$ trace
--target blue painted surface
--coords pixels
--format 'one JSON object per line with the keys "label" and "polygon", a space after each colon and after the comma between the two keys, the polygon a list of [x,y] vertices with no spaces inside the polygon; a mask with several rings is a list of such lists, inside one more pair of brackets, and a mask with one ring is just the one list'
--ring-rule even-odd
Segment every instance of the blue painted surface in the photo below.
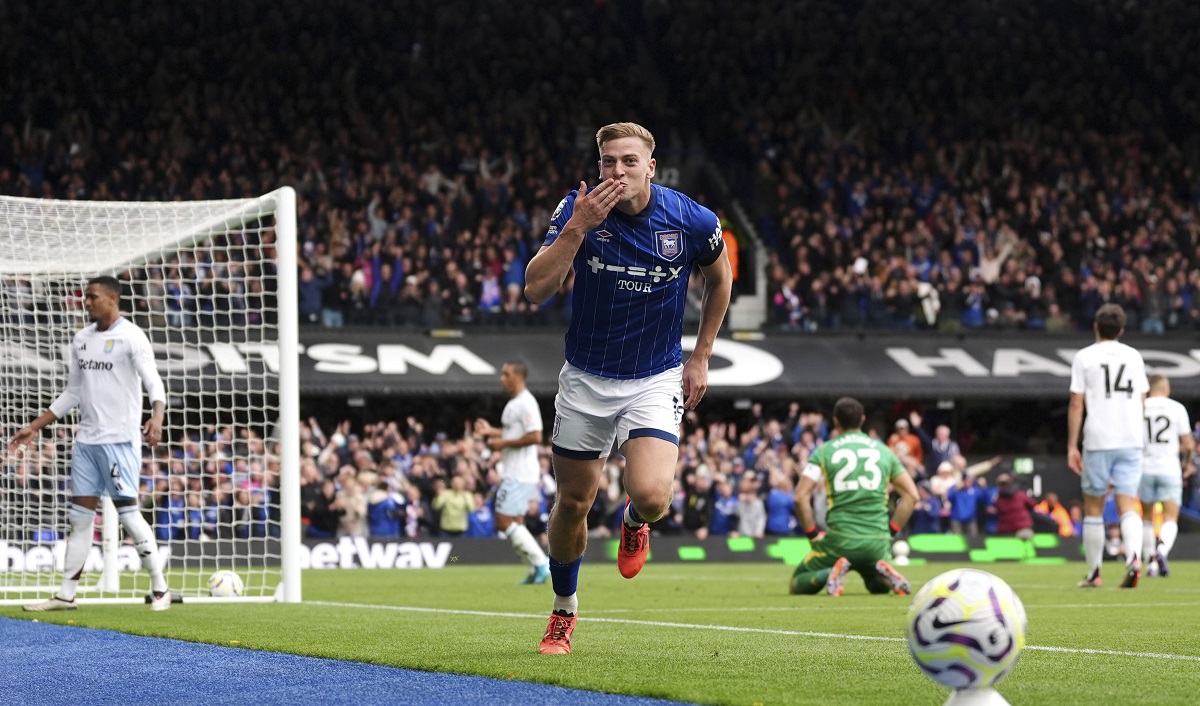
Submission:
{"label": "blue painted surface", "polygon": [[189,704],[316,704],[335,706],[454,704],[495,704],[503,706],[529,706],[567,704],[582,706],[668,706],[679,702],[609,694],[473,676],[426,672],[359,663],[192,643],[179,640],[134,636],[112,631],[72,627],[0,617],[0,704],[50,705],[135,704],[178,706]]}

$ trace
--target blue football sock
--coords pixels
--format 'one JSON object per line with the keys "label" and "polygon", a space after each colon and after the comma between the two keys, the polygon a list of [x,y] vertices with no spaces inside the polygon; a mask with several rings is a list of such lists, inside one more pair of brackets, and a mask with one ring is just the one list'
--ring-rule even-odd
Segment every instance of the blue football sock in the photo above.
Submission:
{"label": "blue football sock", "polygon": [[562,563],[550,556],[549,561],[549,566],[554,593],[559,596],[570,596],[576,593],[577,587],[579,567],[583,557],[581,556],[572,562]]}
{"label": "blue football sock", "polygon": [[637,528],[646,523],[644,518],[638,513],[631,501],[627,503],[627,509],[624,518],[623,518],[626,524],[633,528]]}

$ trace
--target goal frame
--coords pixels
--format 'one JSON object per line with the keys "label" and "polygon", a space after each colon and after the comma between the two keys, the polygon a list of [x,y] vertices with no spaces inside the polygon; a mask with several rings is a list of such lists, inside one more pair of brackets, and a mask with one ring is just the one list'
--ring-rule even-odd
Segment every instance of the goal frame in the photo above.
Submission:
{"label": "goal frame", "polygon": [[[229,210],[184,230],[162,248],[183,249],[198,245],[208,238],[236,230],[268,213],[274,215],[278,352],[277,392],[279,416],[274,427],[279,447],[280,535],[280,582],[271,595],[224,598],[190,595],[176,600],[193,603],[270,602],[299,603],[302,599],[301,568],[300,464],[299,343],[297,233],[296,193],[292,187],[285,186],[254,199],[230,201]],[[103,568],[96,585],[81,588],[77,600],[80,605],[141,604],[145,599],[136,596],[88,597],[89,592],[110,592],[118,587],[119,570],[114,570],[120,530],[111,501],[104,497],[100,506]],[[153,255],[147,254],[114,264],[105,263],[94,271],[81,273],[87,276],[114,274],[146,263]],[[5,201],[44,208],[58,204],[78,206],[80,202],[2,196]],[[54,267],[16,269],[0,264],[0,276],[33,276],[55,272]],[[29,596],[20,598],[0,598],[0,605],[17,605],[31,601]],[[20,586],[20,592],[25,593],[36,587]],[[159,207],[166,205],[161,202],[144,202]],[[106,202],[84,202],[100,207]],[[131,202],[120,202],[126,208]]]}

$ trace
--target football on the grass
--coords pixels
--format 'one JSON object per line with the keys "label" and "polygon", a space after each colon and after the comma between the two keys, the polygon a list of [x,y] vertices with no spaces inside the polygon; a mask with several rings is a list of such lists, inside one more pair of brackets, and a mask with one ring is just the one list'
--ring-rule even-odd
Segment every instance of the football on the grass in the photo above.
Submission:
{"label": "football on the grass", "polygon": [[1026,615],[1021,601],[1004,581],[989,573],[973,569],[956,569],[940,575],[925,584],[915,596],[908,614],[907,641],[912,656],[923,672],[936,682],[954,689],[970,689],[991,687],[1012,669],[1025,643]]}
{"label": "football on the grass", "polygon": [[243,593],[244,587],[242,579],[234,572],[230,570],[220,570],[213,573],[210,577],[207,583],[207,587],[209,595],[215,597],[234,597],[239,596]]}

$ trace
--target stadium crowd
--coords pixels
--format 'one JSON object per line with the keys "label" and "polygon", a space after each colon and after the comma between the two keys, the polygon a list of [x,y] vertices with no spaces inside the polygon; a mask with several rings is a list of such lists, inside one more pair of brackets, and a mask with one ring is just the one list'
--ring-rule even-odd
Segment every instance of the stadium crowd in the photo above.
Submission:
{"label": "stadium crowd", "polygon": [[[324,425],[315,418],[301,421],[301,511],[306,537],[369,536],[379,538],[446,536],[494,537],[493,501],[500,478],[499,458],[472,429],[474,419],[464,420],[461,434],[430,433],[421,421],[411,416],[401,421],[379,421],[354,428],[349,421]],[[824,414],[791,403],[786,414],[773,415],[756,402],[740,421],[703,424],[690,412],[685,421],[672,510],[652,527],[657,534],[707,536],[803,536],[796,523],[793,489],[810,453],[827,439],[833,425]],[[236,539],[279,536],[279,456],[277,443],[245,427],[212,426],[200,434],[144,450],[142,507],[161,541]],[[969,535],[1013,534],[1024,529],[1078,536],[1082,518],[1079,500],[1062,503],[1054,492],[1033,498],[999,456],[970,464],[946,423],[931,424],[918,411],[871,415],[864,430],[888,444],[916,480],[921,498],[906,530],[909,534],[950,533]],[[65,428],[26,454],[7,453],[0,488],[0,514],[14,520],[8,531],[17,533],[21,524],[40,537],[52,539],[62,528],[56,514],[66,506],[66,473],[62,463],[69,445]],[[596,502],[588,516],[589,532],[602,539],[614,535],[623,501],[621,456],[615,453],[606,465]],[[524,522],[535,537],[543,538],[556,487],[548,444],[538,449],[542,467],[540,494],[530,505]],[[1185,479],[1184,506],[1200,511],[1200,473]],[[813,500],[817,522],[823,523],[825,499],[819,488]],[[1110,497],[1106,522],[1118,527],[1115,505]]]}
{"label": "stadium crowd", "polygon": [[[799,331],[856,328],[1086,330],[1098,305],[1115,300],[1129,315],[1129,328],[1156,334],[1200,327],[1200,77],[1187,62],[1199,47],[1200,6],[1181,0],[1131,5],[1122,2],[997,4],[981,0],[908,4],[821,2],[771,4],[721,0],[476,3],[460,0],[340,5],[304,0],[263,8],[230,0],[207,5],[50,0],[0,5],[0,70],[8,79],[0,100],[0,195],[89,200],[247,199],[289,184],[299,192],[300,312],[307,326],[516,326],[561,324],[571,285],[541,308],[522,297],[524,268],[564,192],[595,173],[594,129],[610,119],[638,119],[658,134],[662,165],[711,160],[768,249],[770,326]],[[309,535],[485,534],[497,459],[469,432],[441,439],[410,419],[351,429],[304,422],[303,508]],[[809,453],[829,432],[824,416],[797,410],[785,418],[692,427],[682,446],[676,503],[658,531],[749,535],[792,534],[791,488]],[[249,430],[220,426],[146,461],[146,497],[163,539],[261,536],[272,532],[278,453]],[[270,297],[274,273],[240,267],[253,248],[272,246],[268,235],[260,242],[235,242],[147,272],[135,303],[187,325],[205,317],[251,315],[254,297]],[[922,484],[922,505],[912,522],[937,531],[988,532],[999,489],[923,421],[903,416],[873,429],[891,439]],[[4,497],[48,498],[64,490],[49,470],[66,451],[61,438],[21,461],[9,457]],[[608,533],[620,501],[620,457],[613,459],[589,526]],[[543,498],[527,520],[540,534],[554,486],[544,450]],[[1048,495],[1039,505],[1064,533],[1078,518]],[[599,70],[597,57],[618,57],[621,70]]]}
{"label": "stadium crowd", "polygon": [[[223,10],[167,4],[147,12],[94,0],[7,8],[0,29],[0,61],[13,81],[0,100],[0,194],[75,199],[159,200],[255,197],[287,183],[299,192],[300,308],[305,322],[328,326],[376,324],[433,327],[448,325],[550,323],[564,300],[533,308],[520,295],[525,266],[565,190],[594,173],[593,114],[577,109],[567,119],[544,108],[557,103],[555,81],[579,54],[593,54],[604,38],[622,35],[623,16],[599,6],[539,2],[477,7],[469,2],[410,2],[397,6],[335,6],[309,0],[272,8],[261,18],[241,3],[225,2]],[[602,72],[578,83],[572,97],[581,105],[602,105],[627,115],[638,80]],[[197,266],[166,274],[168,307],[188,313],[203,309],[208,298]],[[531,31],[556,40],[548,43],[512,43],[510,35]],[[145,41],[129,42],[111,26],[126,27]],[[61,27],[60,17],[74,17],[74,27]]]}
{"label": "stadium crowd", "polygon": [[[500,478],[499,458],[472,430],[473,420],[464,420],[462,435],[430,434],[419,420],[410,417],[402,421],[367,423],[357,430],[345,421],[326,431],[315,418],[301,423],[303,515],[309,537],[365,535],[380,537],[456,536],[493,537],[492,503]],[[825,415],[792,402],[786,415],[773,416],[756,402],[742,422],[699,423],[693,412],[685,421],[672,510],[652,527],[656,533],[697,536],[802,536],[796,525],[794,487],[810,453],[828,438],[832,425]],[[909,533],[1014,534],[1024,529],[1078,536],[1083,515],[1078,499],[1064,505],[1053,492],[1033,498],[999,456],[970,464],[946,424],[931,424],[914,410],[888,423],[889,416],[871,416],[865,431],[887,443],[918,482],[921,500],[906,529]],[[588,517],[589,532],[604,539],[617,530],[623,501],[621,456],[615,453],[606,464],[596,501]],[[534,537],[543,537],[556,488],[548,444],[538,449],[542,467],[540,497],[531,502],[525,521]],[[1200,510],[1200,484],[1195,474],[1185,481],[1185,503]],[[819,524],[823,522],[825,498],[819,491],[813,502]],[[1115,506],[1106,512],[1116,525]]]}
{"label": "stadium crowd", "polygon": [[[592,134],[601,121],[633,116],[659,133],[661,164],[712,157],[768,247],[770,325],[789,330],[990,328],[1056,331],[1086,328],[1098,304],[1116,300],[1129,313],[1131,330],[1192,330],[1200,321],[1200,182],[1194,126],[1200,119],[1196,76],[1180,64],[1198,39],[1182,30],[1199,10],[1183,0],[1131,7],[1119,3],[996,5],[978,0],[910,6],[809,2],[773,6],[736,0],[489,4],[411,0],[398,6],[334,7],[310,0],[272,7],[260,17],[242,4],[227,1],[220,12],[176,3],[145,11],[95,0],[4,7],[0,60],[12,82],[0,101],[0,194],[77,199],[208,199],[256,196],[288,183],[299,191],[300,313],[310,325],[466,326],[560,324],[571,287],[540,308],[521,296],[525,264],[539,245],[550,213],[567,189],[595,173]],[[220,309],[224,301],[271,286],[270,273],[234,271],[211,282],[207,267],[183,263],[151,275],[162,283],[145,297],[184,318]],[[568,78],[581,58],[615,52],[626,57],[630,70]],[[568,90],[574,110],[556,109]],[[116,25],[142,39],[128,43]],[[49,18],[74,17],[71,28]]]}
{"label": "stadium crowd", "polygon": [[[1087,329],[1099,304],[1115,300],[1128,312],[1130,331],[1193,330],[1200,319],[1196,298],[1200,284],[1200,142],[1191,127],[1200,119],[1199,80],[1180,63],[1200,39],[1171,27],[1178,19],[1200,20],[1195,4],[1168,1],[1136,7],[1118,2],[1003,5],[984,2],[901,4],[796,3],[783,6],[687,0],[673,4],[663,39],[666,70],[697,113],[706,116],[704,142],[715,150],[765,242],[771,246],[771,325],[786,329],[1014,329],[1053,331]],[[705,86],[719,85],[724,99],[714,111]]]}

